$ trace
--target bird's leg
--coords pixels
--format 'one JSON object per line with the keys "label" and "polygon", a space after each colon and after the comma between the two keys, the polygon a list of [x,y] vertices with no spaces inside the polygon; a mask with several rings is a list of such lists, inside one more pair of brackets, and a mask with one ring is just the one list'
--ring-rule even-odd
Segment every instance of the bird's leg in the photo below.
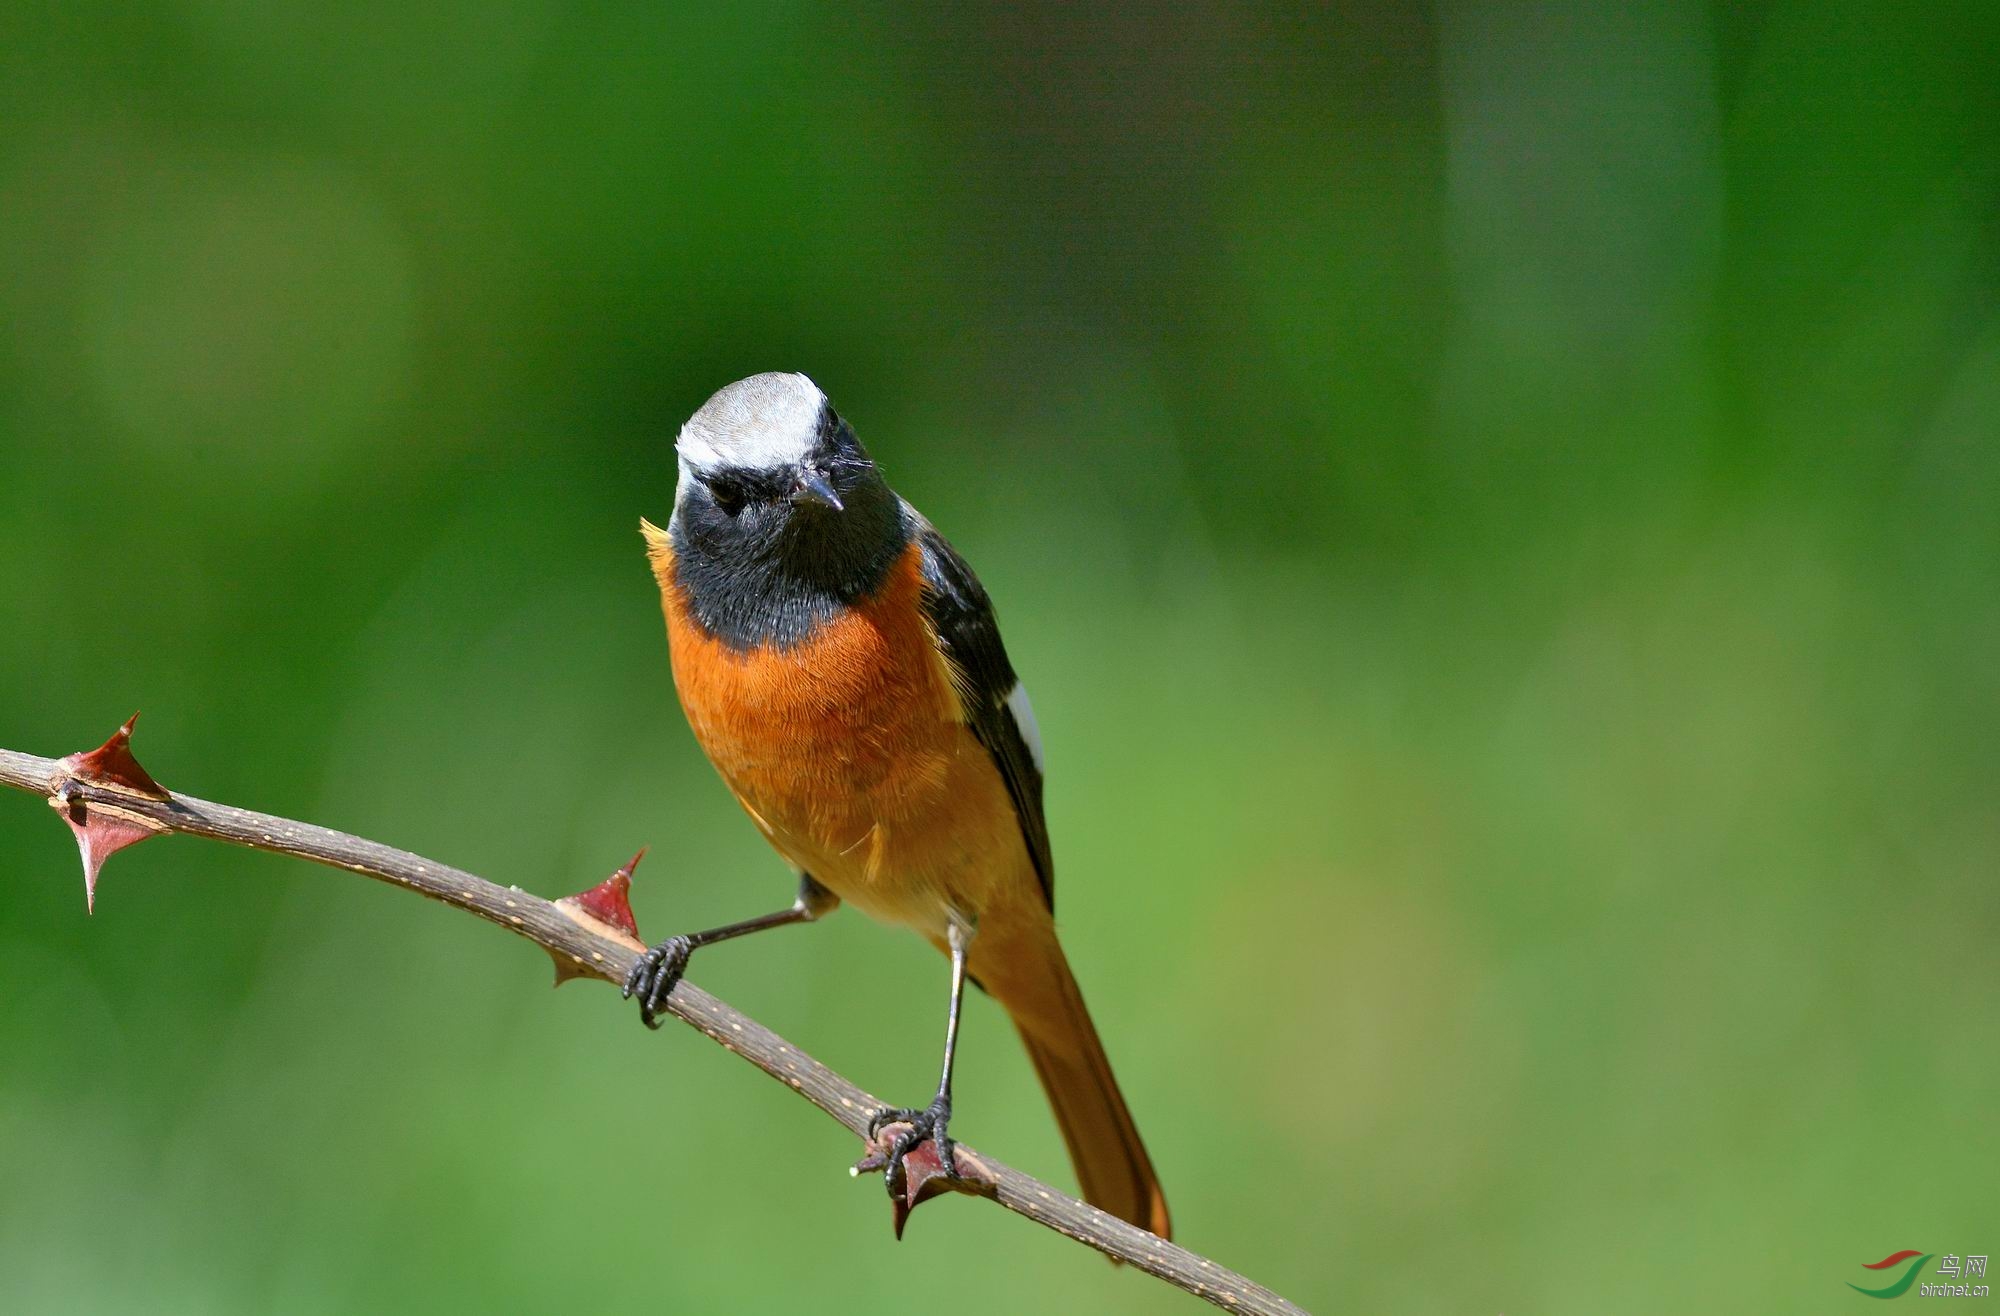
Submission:
{"label": "bird's leg", "polygon": [[700,932],[670,937],[649,949],[628,974],[623,985],[623,997],[639,999],[642,1021],[650,1028],[659,1028],[658,1014],[664,1002],[682,976],[693,949],[772,928],[813,921],[839,904],[839,898],[807,874],[802,874],[798,894],[792,905],[781,911]]}
{"label": "bird's leg", "polygon": [[935,1140],[938,1157],[946,1173],[957,1178],[952,1144],[947,1132],[951,1112],[954,1057],[965,982],[968,950],[976,927],[953,914],[948,924],[947,936],[951,959],[951,983],[942,1071],[935,1099],[927,1108],[897,1108],[880,1111],[870,1120],[869,1133],[872,1139],[886,1124],[905,1123],[911,1127],[897,1137],[888,1151],[886,1175],[892,1186],[902,1172],[902,1158],[926,1138]]}

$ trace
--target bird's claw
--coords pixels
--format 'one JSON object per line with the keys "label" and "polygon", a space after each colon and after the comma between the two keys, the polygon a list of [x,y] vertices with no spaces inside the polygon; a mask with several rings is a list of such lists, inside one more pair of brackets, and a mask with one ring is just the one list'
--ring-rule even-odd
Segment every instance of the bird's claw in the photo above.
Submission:
{"label": "bird's claw", "polygon": [[885,1179],[893,1191],[904,1172],[904,1157],[926,1140],[933,1140],[939,1161],[946,1175],[954,1179],[959,1178],[954,1157],[954,1145],[947,1132],[951,1111],[950,1097],[941,1094],[926,1108],[891,1108],[877,1112],[870,1120],[868,1128],[870,1142],[876,1141],[884,1127],[896,1124],[909,1126],[888,1144],[883,1153],[886,1160]]}
{"label": "bird's claw", "polygon": [[658,1015],[667,997],[683,976],[693,948],[692,940],[685,936],[674,936],[652,947],[642,955],[624,981],[621,995],[627,999],[638,997],[642,1021],[648,1028],[657,1029],[660,1025]]}

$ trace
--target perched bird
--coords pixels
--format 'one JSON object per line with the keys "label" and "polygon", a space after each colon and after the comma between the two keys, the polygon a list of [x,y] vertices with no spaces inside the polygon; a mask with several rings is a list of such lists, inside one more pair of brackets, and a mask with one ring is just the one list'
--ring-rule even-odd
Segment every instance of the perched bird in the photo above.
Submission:
{"label": "perched bird", "polygon": [[969,977],[1008,1010],[1048,1094],[1088,1202],[1165,1238],[1170,1226],[1163,1193],[1056,936],[1040,740],[1032,708],[1011,667],[986,593],[964,560],[922,516],[896,494],[820,389],[803,374],[765,373],[729,385],[707,401],[679,432],[677,500],[666,530],[641,522],[663,601],[677,691],[696,738],[752,821],[801,877],[796,901],[777,913],[668,940],[650,949],[624,984],[649,1026],[696,948],[765,929],[814,920],[845,900],[876,919],[913,929],[951,957],[950,993],[941,1081],[928,1107],[879,1112],[873,1128],[898,1120],[912,1126],[891,1147],[890,1174],[918,1142],[931,1137],[949,1170],[953,1064],[964,983]]}

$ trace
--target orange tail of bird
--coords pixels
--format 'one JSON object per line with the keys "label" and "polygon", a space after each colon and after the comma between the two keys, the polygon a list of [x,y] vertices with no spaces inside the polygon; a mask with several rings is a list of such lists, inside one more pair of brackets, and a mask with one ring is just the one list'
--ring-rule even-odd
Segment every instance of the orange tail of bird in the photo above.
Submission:
{"label": "orange tail of bird", "polygon": [[[1045,921],[1026,935],[1009,938],[1010,946],[980,945],[988,940],[986,928],[974,945],[974,973],[1010,1013],[1047,1094],[1071,1156],[1084,1199],[1111,1214],[1168,1239],[1171,1227],[1164,1195],[1148,1155],[1114,1077],[1105,1051],[1050,923]],[[996,952],[979,964],[981,948]]]}

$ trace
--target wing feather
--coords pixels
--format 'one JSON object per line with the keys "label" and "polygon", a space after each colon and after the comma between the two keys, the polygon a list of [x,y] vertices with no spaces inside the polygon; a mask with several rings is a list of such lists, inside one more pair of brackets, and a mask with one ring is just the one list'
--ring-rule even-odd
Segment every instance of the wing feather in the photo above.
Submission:
{"label": "wing feather", "polygon": [[1043,805],[1043,776],[1040,740],[1031,707],[1008,658],[988,596],[968,564],[939,532],[906,504],[914,537],[922,548],[925,610],[944,656],[969,726],[994,760],[1013,801],[1026,845],[1048,903],[1053,907],[1053,865]]}

